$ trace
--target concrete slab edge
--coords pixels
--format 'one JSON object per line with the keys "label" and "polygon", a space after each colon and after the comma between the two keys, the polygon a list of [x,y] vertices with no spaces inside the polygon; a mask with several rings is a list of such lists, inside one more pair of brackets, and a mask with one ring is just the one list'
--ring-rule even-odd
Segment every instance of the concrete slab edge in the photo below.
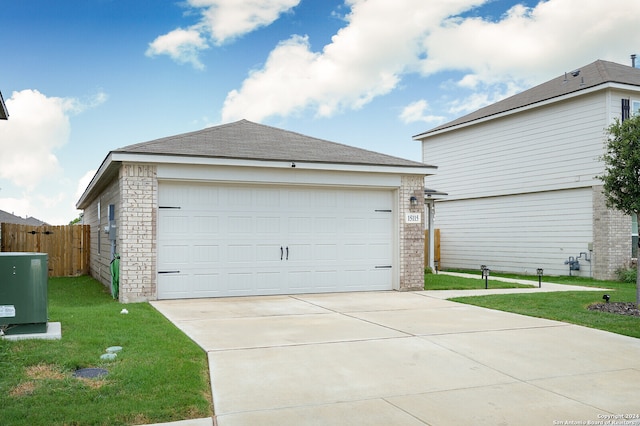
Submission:
{"label": "concrete slab edge", "polygon": [[27,340],[37,339],[44,340],[61,340],[61,322],[47,322],[47,329],[46,333],[34,333],[24,334],[6,335],[2,336],[2,339],[10,341]]}

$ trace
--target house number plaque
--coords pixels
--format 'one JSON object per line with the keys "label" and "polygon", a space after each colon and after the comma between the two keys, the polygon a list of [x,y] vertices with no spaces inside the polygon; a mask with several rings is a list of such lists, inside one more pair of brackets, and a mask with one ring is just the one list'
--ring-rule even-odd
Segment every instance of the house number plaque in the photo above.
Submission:
{"label": "house number plaque", "polygon": [[421,214],[419,213],[406,213],[405,222],[405,223],[410,224],[421,223]]}

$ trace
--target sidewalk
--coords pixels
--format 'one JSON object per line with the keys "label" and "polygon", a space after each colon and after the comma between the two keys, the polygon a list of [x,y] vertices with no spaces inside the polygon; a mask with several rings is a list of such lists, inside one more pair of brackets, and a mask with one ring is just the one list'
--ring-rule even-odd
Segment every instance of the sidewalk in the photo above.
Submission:
{"label": "sidewalk", "polygon": [[[560,284],[548,282],[543,278],[541,287],[538,287],[538,281],[506,278],[490,276],[488,279],[488,289],[460,290],[425,290],[425,293],[432,297],[444,300],[457,297],[476,296],[499,294],[534,293],[576,291],[609,291],[609,289],[603,288],[580,286]],[[499,281],[532,286],[530,288],[503,288],[501,289],[491,288],[491,281]],[[472,274],[449,272],[444,272],[440,271],[439,274],[467,278],[483,280],[481,276]]]}

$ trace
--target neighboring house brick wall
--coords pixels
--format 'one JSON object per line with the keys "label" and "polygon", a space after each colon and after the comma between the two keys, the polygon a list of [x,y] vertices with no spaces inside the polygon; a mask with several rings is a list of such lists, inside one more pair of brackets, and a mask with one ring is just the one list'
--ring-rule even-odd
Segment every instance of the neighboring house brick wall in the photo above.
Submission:
{"label": "neighboring house brick wall", "polygon": [[[400,257],[400,291],[424,290],[424,222],[425,218],[422,214],[424,210],[424,178],[421,176],[402,176],[399,194],[399,219],[400,239],[399,243]],[[420,223],[412,224],[406,224],[406,213],[418,213],[422,215]],[[410,196],[415,196],[419,203],[414,207],[410,206]]]}
{"label": "neighboring house brick wall", "polygon": [[156,285],[156,260],[157,250],[156,231],[157,227],[156,216],[158,195],[157,172],[156,166],[140,164],[124,163],[120,169],[119,177],[120,185],[120,218],[118,228],[119,250],[121,254],[120,265],[120,301],[125,303],[152,300],[156,299],[157,294]]}
{"label": "neighboring house brick wall", "polygon": [[593,233],[594,237],[593,248],[594,278],[599,279],[616,279],[616,269],[629,266],[632,251],[631,243],[632,221],[630,217],[620,211],[607,208],[602,186],[593,186]]}

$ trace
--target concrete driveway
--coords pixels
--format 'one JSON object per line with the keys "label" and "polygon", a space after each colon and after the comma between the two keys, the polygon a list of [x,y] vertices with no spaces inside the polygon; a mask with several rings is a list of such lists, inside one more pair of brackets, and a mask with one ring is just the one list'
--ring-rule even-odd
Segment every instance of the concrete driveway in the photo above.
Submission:
{"label": "concrete driveway", "polygon": [[490,425],[507,424],[530,425],[575,424],[640,424],[640,340],[588,328],[465,305],[440,299],[431,292],[373,292],[355,293],[161,301],[152,304],[203,348],[208,353],[216,419],[219,426],[246,425]]}

